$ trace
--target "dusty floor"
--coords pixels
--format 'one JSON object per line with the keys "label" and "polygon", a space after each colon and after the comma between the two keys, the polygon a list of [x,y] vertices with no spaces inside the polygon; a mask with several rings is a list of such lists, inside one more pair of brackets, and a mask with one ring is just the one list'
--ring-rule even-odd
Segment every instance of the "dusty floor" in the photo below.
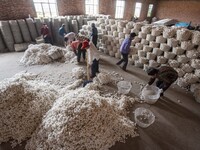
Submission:
{"label": "dusty floor", "polygon": [[[166,93],[164,98],[160,98],[156,103],[152,105],[144,104],[135,104],[134,108],[132,108],[130,112],[130,116],[133,120],[134,116],[132,112],[135,108],[142,106],[148,108],[153,111],[156,117],[156,120],[153,125],[145,129],[139,128],[138,131],[140,136],[134,139],[128,138],[125,143],[118,143],[110,149],[113,150],[199,150],[200,148],[200,104],[196,102],[191,94],[180,88],[174,85]],[[8,53],[4,54],[0,54],[0,81],[6,78],[12,77],[15,74],[21,71],[26,71],[39,74],[38,78],[44,79],[49,82],[66,85],[65,84],[74,81],[69,77],[71,76],[70,71],[77,65],[73,64],[56,63],[45,65],[31,66],[27,67],[20,65],[19,61],[23,55],[23,53]],[[114,64],[117,62],[117,59],[107,56],[103,55],[100,64],[100,72],[102,68],[106,70],[118,72],[120,74],[127,80],[133,82],[133,87],[131,93],[138,95],[140,91],[140,86],[136,82],[141,82],[145,84],[148,80],[148,76],[144,72],[144,71],[133,66],[128,66],[128,71],[124,72],[118,67]],[[11,150],[9,143],[5,143],[0,145],[0,150]],[[17,150],[23,150],[24,144],[13,149]]]}

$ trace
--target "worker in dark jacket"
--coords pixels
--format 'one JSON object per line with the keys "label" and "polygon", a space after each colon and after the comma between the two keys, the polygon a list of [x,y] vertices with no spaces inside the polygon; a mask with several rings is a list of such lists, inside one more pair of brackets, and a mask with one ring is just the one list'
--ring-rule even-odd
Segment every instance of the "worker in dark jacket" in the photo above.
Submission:
{"label": "worker in dark jacket", "polygon": [[130,36],[123,41],[121,47],[120,46],[120,51],[123,57],[118,63],[117,61],[117,65],[119,65],[123,62],[125,62],[122,68],[125,72],[126,70],[126,69],[128,62],[128,57],[130,50],[131,42],[134,38],[136,35],[135,33],[131,33]]}
{"label": "worker in dark jacket", "polygon": [[96,48],[97,46],[98,32],[97,28],[96,28],[94,23],[91,24],[92,28],[92,34],[91,35],[93,44],[94,44]]}
{"label": "worker in dark jacket", "polygon": [[163,96],[164,92],[165,91],[170,87],[172,83],[173,83],[177,80],[178,76],[177,70],[176,72],[172,67],[166,66],[162,66],[159,68],[155,68],[151,67],[147,69],[147,74],[151,76],[152,76],[149,81],[148,84],[151,85],[153,84],[156,79],[157,79],[156,86],[161,89],[163,90],[163,93],[162,91],[161,96]]}

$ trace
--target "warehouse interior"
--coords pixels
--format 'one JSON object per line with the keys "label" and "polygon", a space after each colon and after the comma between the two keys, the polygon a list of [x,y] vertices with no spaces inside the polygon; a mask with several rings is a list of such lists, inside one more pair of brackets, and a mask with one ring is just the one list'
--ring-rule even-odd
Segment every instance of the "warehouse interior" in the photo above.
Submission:
{"label": "warehouse interior", "polygon": [[[200,0],[194,0],[73,0],[0,0],[0,125],[0,150],[112,150],[200,150],[200,145],[200,103]],[[177,78],[165,92],[161,95],[163,91],[156,84],[148,85],[151,76],[147,74],[149,67],[159,68],[165,66],[172,68],[177,72]],[[81,58],[78,63],[78,48],[72,49],[72,43],[77,41],[78,37],[84,37],[90,39],[90,46],[86,51],[86,59]],[[116,64],[124,57],[121,51],[124,41],[130,37],[131,33],[137,34],[129,44],[128,64],[126,69]],[[99,69],[96,73],[95,77],[91,77],[93,63],[89,62],[93,43],[98,57]],[[51,40],[47,42],[41,30],[44,24],[48,27],[49,36]],[[74,33],[76,40],[69,43],[64,37],[69,33]],[[93,24],[97,30],[98,35],[97,46],[93,42]],[[145,94],[144,90],[151,86],[154,93]],[[64,24],[65,35],[60,36],[60,29]]]}

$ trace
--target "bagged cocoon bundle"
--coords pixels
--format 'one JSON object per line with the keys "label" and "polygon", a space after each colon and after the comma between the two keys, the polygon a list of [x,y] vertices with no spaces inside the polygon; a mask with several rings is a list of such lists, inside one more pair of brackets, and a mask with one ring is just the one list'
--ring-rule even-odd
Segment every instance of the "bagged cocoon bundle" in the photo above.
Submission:
{"label": "bagged cocoon bundle", "polygon": [[200,78],[200,69],[195,69],[195,73],[194,74],[198,77]]}
{"label": "bagged cocoon bundle", "polygon": [[123,32],[119,32],[119,38],[125,38],[125,34]]}
{"label": "bagged cocoon bundle", "polygon": [[190,39],[192,35],[192,32],[190,30],[186,29],[179,29],[181,30],[177,30],[177,40],[184,41],[186,41]]}
{"label": "bagged cocoon bundle", "polygon": [[113,35],[113,31],[107,31],[108,35],[112,36]]}
{"label": "bagged cocoon bundle", "polygon": [[114,25],[115,24],[115,20],[113,19],[109,19],[109,23],[110,25]]}
{"label": "bagged cocoon bundle", "polygon": [[156,38],[157,37],[150,34],[147,34],[146,39],[148,41],[154,41]]}
{"label": "bagged cocoon bundle", "polygon": [[145,72],[148,70],[149,66],[148,64],[144,64],[143,69]]}
{"label": "bagged cocoon bundle", "polygon": [[109,51],[106,49],[104,49],[104,53],[107,54],[109,54]]}
{"label": "bagged cocoon bundle", "polygon": [[114,49],[115,44],[112,40],[111,43],[111,45]]}
{"label": "bagged cocoon bundle", "polygon": [[134,65],[139,68],[143,68],[143,64],[138,61],[140,60],[136,60],[135,62],[134,60]]}
{"label": "bagged cocoon bundle", "polygon": [[107,40],[105,42],[106,45],[110,45],[111,42]]}
{"label": "bagged cocoon bundle", "polygon": [[186,73],[184,76],[185,81],[190,84],[193,84],[198,82],[199,80],[199,79],[195,74],[191,73]]}
{"label": "bagged cocoon bundle", "polygon": [[83,30],[87,30],[87,25],[83,25],[82,28]]}
{"label": "bagged cocoon bundle", "polygon": [[101,30],[103,35],[104,35],[108,34],[107,30],[101,29],[103,30]]}
{"label": "bagged cocoon bundle", "polygon": [[176,60],[169,60],[168,63],[172,68],[178,68],[180,65],[180,63]]}
{"label": "bagged cocoon bundle", "polygon": [[108,41],[111,41],[109,42],[113,41],[113,36],[111,35],[106,36],[108,37]]}
{"label": "bagged cocoon bundle", "polygon": [[153,48],[153,53],[158,56],[160,56],[164,53],[161,49],[160,51],[160,48]]}
{"label": "bagged cocoon bundle", "polygon": [[139,62],[143,64],[147,64],[149,61],[147,58],[143,57],[139,57]]}
{"label": "bagged cocoon bundle", "polygon": [[178,47],[179,43],[179,41],[174,38],[170,38],[168,39],[167,40],[167,45],[169,45],[171,47]]}
{"label": "bagged cocoon bundle", "polygon": [[107,35],[103,35],[102,37],[103,38],[101,39],[106,41],[108,38],[108,36]]}
{"label": "bagged cocoon bundle", "polygon": [[112,50],[112,46],[111,45],[107,45],[107,50],[110,51]]}
{"label": "bagged cocoon bundle", "polygon": [[160,36],[161,35],[163,31],[163,27],[158,27],[154,28],[153,26],[151,33],[151,35],[156,36]]}
{"label": "bagged cocoon bundle", "polygon": [[134,24],[134,29],[139,30],[141,30],[141,27],[144,25],[140,22]]}
{"label": "bagged cocoon bundle", "polygon": [[168,59],[162,56],[158,56],[157,58],[157,62],[161,64],[166,64]]}
{"label": "bagged cocoon bundle", "polygon": [[177,61],[181,63],[186,63],[190,61],[191,60],[184,55],[178,55],[177,57]]}
{"label": "bagged cocoon bundle", "polygon": [[142,50],[138,50],[138,56],[141,57],[145,57],[147,52]]}
{"label": "bagged cocoon bundle", "polygon": [[109,74],[105,73],[99,73],[97,76],[98,81],[99,79],[100,84],[104,85],[108,84],[112,82],[111,76]]}
{"label": "bagged cocoon bundle", "polygon": [[[195,90],[200,90],[200,83],[195,83],[197,84],[191,84],[190,89],[190,91],[194,93]],[[200,96],[200,95],[199,94],[199,96]]]}
{"label": "bagged cocoon bundle", "polygon": [[194,33],[193,31],[192,39],[192,43],[196,45],[200,45],[200,32],[199,31],[195,31]]}
{"label": "bagged cocoon bundle", "polygon": [[113,41],[115,44],[119,44],[119,38],[117,37],[115,37],[114,36]]}
{"label": "bagged cocoon bundle", "polygon": [[161,43],[160,45],[160,49],[163,51],[167,51],[166,52],[170,51],[171,47],[165,43]]}
{"label": "bagged cocoon bundle", "polygon": [[142,39],[137,36],[135,36],[135,37],[132,41],[135,43],[139,43],[141,40]]}
{"label": "bagged cocoon bundle", "polygon": [[115,56],[115,53],[113,51],[109,51],[109,55],[113,57]]}
{"label": "bagged cocoon bundle", "polygon": [[119,41],[120,46],[124,40],[124,38],[120,38]]}
{"label": "bagged cocoon bundle", "polygon": [[146,39],[147,34],[142,32],[139,32],[138,37],[144,39]]}
{"label": "bagged cocoon bundle", "polygon": [[128,58],[128,64],[133,65],[134,64],[134,60],[132,58]]}
{"label": "bagged cocoon bundle", "polygon": [[134,22],[128,22],[126,25],[127,30],[128,29],[132,29],[134,24]]}
{"label": "bagged cocoon bundle", "polygon": [[181,68],[185,73],[190,73],[194,71],[194,68],[192,67],[188,64],[183,64],[182,63]]}
{"label": "bagged cocoon bundle", "polygon": [[184,78],[178,78],[177,81],[177,85],[181,87],[185,88],[190,85],[188,84],[190,83],[186,82],[186,80]]}
{"label": "bagged cocoon bundle", "polygon": [[167,28],[167,26],[165,29],[164,27],[163,36],[165,38],[171,38],[175,36],[176,34],[177,29],[175,28],[170,28],[172,27]]}
{"label": "bagged cocoon bundle", "polygon": [[172,52],[176,54],[176,55],[180,55],[184,54],[185,50],[180,47],[173,47]]}
{"label": "bagged cocoon bundle", "polygon": [[114,31],[113,34],[114,37],[118,37],[118,32],[116,31]]}
{"label": "bagged cocoon bundle", "polygon": [[160,43],[157,43],[153,41],[150,41],[149,44],[150,47],[154,48],[158,48],[160,45]]}
{"label": "bagged cocoon bundle", "polygon": [[100,28],[103,29],[105,29],[105,25],[106,26],[103,22],[103,24],[100,24]]}
{"label": "bagged cocoon bundle", "polygon": [[128,34],[130,34],[131,33],[131,29],[124,28],[123,31],[123,33]]}
{"label": "bagged cocoon bundle", "polygon": [[167,39],[162,36],[157,36],[156,39],[156,43],[166,43]]}
{"label": "bagged cocoon bundle", "polygon": [[118,26],[124,28],[126,26],[127,22],[125,21],[119,21],[117,24]]}
{"label": "bagged cocoon bundle", "polygon": [[120,44],[116,44],[116,47],[119,49],[121,45]]}
{"label": "bagged cocoon bundle", "polygon": [[131,32],[133,32],[137,34],[138,35],[140,31],[140,30],[135,29],[131,29]]}
{"label": "bagged cocoon bundle", "polygon": [[106,25],[105,28],[105,30],[110,31],[111,31],[111,26],[110,25]]}
{"label": "bagged cocoon bundle", "polygon": [[185,50],[190,50],[194,48],[194,44],[190,41],[185,41],[181,42],[181,48]]}
{"label": "bagged cocoon bundle", "polygon": [[174,68],[177,72],[178,73],[178,77],[182,77],[186,74],[185,73],[181,68]]}
{"label": "bagged cocoon bundle", "polygon": [[115,52],[115,58],[116,58],[120,59],[121,57],[121,53],[117,52],[116,54]]}
{"label": "bagged cocoon bundle", "polygon": [[149,26],[145,25],[147,26],[142,26],[141,29],[142,32],[148,34],[152,33],[151,32],[152,26]]}
{"label": "bagged cocoon bundle", "polygon": [[200,52],[199,52],[196,50],[189,50],[191,51],[186,51],[186,56],[191,59],[196,59],[200,57]]}
{"label": "bagged cocoon bundle", "polygon": [[150,52],[151,52],[153,48],[149,46],[145,45],[143,47],[143,51]]}
{"label": "bagged cocoon bundle", "polygon": [[[92,27],[89,25],[87,25],[87,30],[92,31]],[[105,29],[105,25],[106,24],[102,24],[100,25],[104,25],[104,28],[102,29]]]}
{"label": "bagged cocoon bundle", "polygon": [[105,19],[103,18],[97,18],[97,22],[100,23],[105,23]]}
{"label": "bagged cocoon bundle", "polygon": [[139,43],[136,43],[135,46],[135,48],[139,49],[137,50],[142,50],[143,48],[143,44]]}
{"label": "bagged cocoon bundle", "polygon": [[149,67],[159,67],[161,65],[159,63],[154,60],[149,60]]}
{"label": "bagged cocoon bundle", "polygon": [[156,56],[154,53],[148,52],[147,53],[147,59],[150,60],[155,60]]}
{"label": "bagged cocoon bundle", "polygon": [[135,60],[139,60],[139,56],[136,54],[134,55],[132,55],[132,58],[135,62]]}
{"label": "bagged cocoon bundle", "polygon": [[134,46],[130,46],[130,50],[129,54],[132,55],[137,54],[138,51]]}
{"label": "bagged cocoon bundle", "polygon": [[111,31],[117,31],[117,26],[116,25],[112,25],[111,27]]}
{"label": "bagged cocoon bundle", "polygon": [[174,59],[176,55],[177,54],[175,54],[172,52],[164,52],[164,57],[168,59]]}
{"label": "bagged cocoon bundle", "polygon": [[196,69],[200,69],[200,59],[192,59],[191,62],[191,66]]}
{"label": "bagged cocoon bundle", "polygon": [[109,24],[109,19],[105,19],[105,24],[109,25],[107,24]]}
{"label": "bagged cocoon bundle", "polygon": [[117,27],[117,31],[119,32],[123,32],[123,28],[121,27]]}
{"label": "bagged cocoon bundle", "polygon": [[145,39],[142,39],[141,42],[141,44],[146,45],[150,44],[148,43],[150,42]]}

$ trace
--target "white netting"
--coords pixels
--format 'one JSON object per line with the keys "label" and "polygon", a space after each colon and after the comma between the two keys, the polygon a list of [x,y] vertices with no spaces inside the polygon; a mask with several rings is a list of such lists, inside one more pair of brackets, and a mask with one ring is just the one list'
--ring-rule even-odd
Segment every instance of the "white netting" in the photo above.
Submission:
{"label": "white netting", "polygon": [[153,48],[149,46],[145,45],[143,47],[143,51],[150,52],[151,52]]}
{"label": "white netting", "polygon": [[142,50],[138,50],[138,56],[141,57],[145,57],[147,52]]}
{"label": "white netting", "polygon": [[184,41],[186,41],[190,39],[192,34],[192,32],[186,29],[180,29],[178,30],[177,31],[177,40]]}
{"label": "white netting", "polygon": [[146,39],[147,34],[142,32],[139,32],[138,37],[144,39]]}
{"label": "white netting", "polygon": [[181,65],[180,64],[177,60],[169,60],[168,63],[171,67],[176,68],[177,68]]}
{"label": "white netting", "polygon": [[156,56],[154,53],[148,52],[147,53],[147,59],[151,60],[155,60]]}
{"label": "white netting", "polygon": [[176,54],[176,55],[180,55],[184,54],[185,50],[180,47],[173,47],[172,52]]}
{"label": "white netting", "polygon": [[164,57],[168,59],[174,59],[176,55],[177,54],[175,54],[171,52],[164,52]]}
{"label": "white netting", "polygon": [[181,42],[181,48],[185,50],[190,50],[194,48],[194,44],[190,41],[185,41]]}
{"label": "white netting", "polygon": [[161,64],[166,64],[166,63],[168,59],[162,56],[158,56],[157,58],[157,62]]}
{"label": "white netting", "polygon": [[190,61],[191,60],[184,55],[178,55],[177,57],[177,61],[181,63],[186,63]]}
{"label": "white netting", "polygon": [[171,47],[165,43],[161,43],[160,45],[160,49],[163,51],[170,51]]}
{"label": "white netting", "polygon": [[162,36],[157,36],[156,39],[156,43],[166,43],[167,39]]}
{"label": "white netting", "polygon": [[175,28],[170,28],[172,27],[168,28],[166,27],[165,29],[164,27],[163,36],[165,38],[173,38],[176,34],[177,29]]}
{"label": "white netting", "polygon": [[192,59],[191,62],[191,66],[196,69],[200,69],[200,59]]}
{"label": "white netting", "polygon": [[174,38],[168,38],[167,41],[167,45],[169,45],[171,47],[178,47],[179,43],[179,41]]}
{"label": "white netting", "polygon": [[199,31],[195,31],[194,33],[193,31],[192,39],[192,43],[196,45],[200,45],[200,32]]}
{"label": "white netting", "polygon": [[148,41],[154,41],[156,38],[157,37],[150,34],[147,34],[146,39]]}
{"label": "white netting", "polygon": [[160,48],[153,48],[153,53],[158,56],[160,56],[164,53],[161,49],[160,51]]}
{"label": "white netting", "polygon": [[191,51],[186,51],[186,56],[191,59],[196,59],[200,57],[200,52],[199,52],[196,50],[189,50]]}
{"label": "white netting", "polygon": [[192,67],[188,64],[183,64],[182,63],[181,68],[185,73],[190,73],[194,71],[194,68]]}
{"label": "white netting", "polygon": [[155,27],[157,28],[152,28],[152,30],[151,34],[154,36],[160,36],[162,34],[163,30],[163,28],[161,27]]}
{"label": "white netting", "polygon": [[160,45],[160,43],[155,43],[157,42],[150,41],[149,44],[150,47],[154,48],[158,48]]}

